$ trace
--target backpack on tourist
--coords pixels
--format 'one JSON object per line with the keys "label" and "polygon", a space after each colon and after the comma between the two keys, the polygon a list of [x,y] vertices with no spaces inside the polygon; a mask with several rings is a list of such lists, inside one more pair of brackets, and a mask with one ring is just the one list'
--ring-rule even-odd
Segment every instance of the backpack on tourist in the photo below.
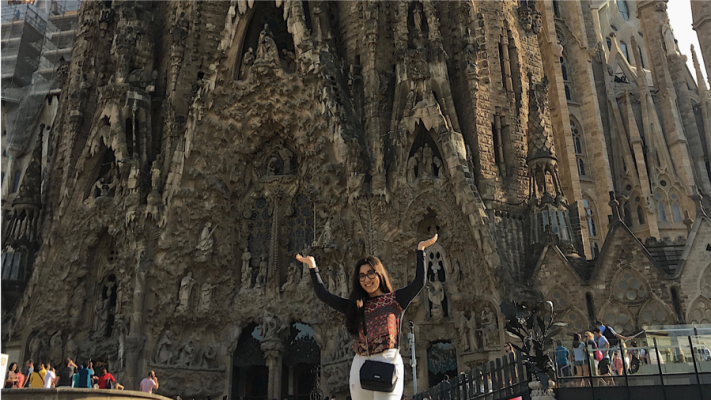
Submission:
{"label": "backpack on tourist", "polygon": [[602,333],[609,343],[611,348],[612,347],[616,346],[619,344],[619,340],[615,335],[613,332],[614,330],[608,325],[604,325],[605,329]]}

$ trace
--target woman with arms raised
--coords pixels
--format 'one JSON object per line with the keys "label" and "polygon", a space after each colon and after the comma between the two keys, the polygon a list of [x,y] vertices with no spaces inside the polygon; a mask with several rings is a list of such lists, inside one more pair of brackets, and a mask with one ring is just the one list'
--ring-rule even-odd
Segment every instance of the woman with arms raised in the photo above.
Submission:
{"label": "woman with arms raised", "polygon": [[[426,284],[425,255],[424,249],[436,242],[437,234],[430,239],[419,243],[417,249],[417,267],[414,280],[407,286],[393,291],[388,273],[377,257],[369,256],[356,263],[352,276],[350,297],[346,299],[330,293],[324,286],[313,257],[297,255],[297,260],[307,265],[310,269],[315,293],[318,298],[337,311],[345,315],[345,324],[349,333],[354,336],[353,349],[356,353],[351,367],[349,382],[352,400],[400,400],[403,392],[404,366],[399,351],[399,340],[402,318],[410,303]],[[394,365],[394,389],[381,389],[381,382],[376,382],[385,378],[388,365]]]}

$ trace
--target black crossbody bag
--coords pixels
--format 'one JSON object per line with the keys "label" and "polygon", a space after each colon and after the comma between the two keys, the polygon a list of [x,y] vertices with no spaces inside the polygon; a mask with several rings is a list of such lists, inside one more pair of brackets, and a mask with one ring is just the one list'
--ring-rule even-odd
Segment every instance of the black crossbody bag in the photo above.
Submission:
{"label": "black crossbody bag", "polygon": [[[392,363],[370,360],[366,360],[360,369],[360,383],[362,389],[380,392],[391,393],[395,388],[397,383],[396,366]],[[366,348],[369,349],[367,338],[367,332],[365,326],[365,320],[363,320],[364,335],[366,338]],[[396,349],[399,349],[399,330]]]}

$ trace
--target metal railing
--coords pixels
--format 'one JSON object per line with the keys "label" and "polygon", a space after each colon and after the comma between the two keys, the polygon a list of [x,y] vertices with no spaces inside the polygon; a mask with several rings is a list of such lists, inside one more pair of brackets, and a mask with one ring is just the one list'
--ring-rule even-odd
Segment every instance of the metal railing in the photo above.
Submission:
{"label": "metal railing", "polygon": [[447,382],[443,381],[421,393],[416,394],[414,400],[469,400],[482,399],[489,400],[508,399],[519,395],[524,399],[529,399],[528,377],[526,369],[522,362],[520,353],[516,352],[493,361],[488,362],[466,372],[461,373]]}
{"label": "metal railing", "polygon": [[683,336],[676,337],[639,339],[642,345],[633,347],[617,346],[609,348],[610,372],[603,374],[599,367],[601,363],[594,359],[595,349],[588,349],[585,353],[588,363],[587,367],[570,365],[570,373],[564,373],[565,369],[557,368],[556,375],[558,398],[562,400],[576,398],[586,392],[593,397],[617,392],[614,398],[628,399],[637,397],[634,393],[654,387],[666,392],[673,388],[674,392],[662,398],[671,399],[680,398],[679,388],[683,387],[685,400],[703,399],[703,393],[709,390],[711,383],[711,336]]}

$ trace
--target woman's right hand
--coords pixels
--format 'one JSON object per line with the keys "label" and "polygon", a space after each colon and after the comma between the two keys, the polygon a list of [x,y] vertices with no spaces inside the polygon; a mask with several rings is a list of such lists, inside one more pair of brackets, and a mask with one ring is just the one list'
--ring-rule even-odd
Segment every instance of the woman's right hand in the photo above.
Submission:
{"label": "woman's right hand", "polygon": [[310,269],[312,269],[316,268],[316,264],[315,260],[313,256],[307,256],[305,257],[300,254],[297,254],[296,257],[297,260],[302,263],[307,264]]}

